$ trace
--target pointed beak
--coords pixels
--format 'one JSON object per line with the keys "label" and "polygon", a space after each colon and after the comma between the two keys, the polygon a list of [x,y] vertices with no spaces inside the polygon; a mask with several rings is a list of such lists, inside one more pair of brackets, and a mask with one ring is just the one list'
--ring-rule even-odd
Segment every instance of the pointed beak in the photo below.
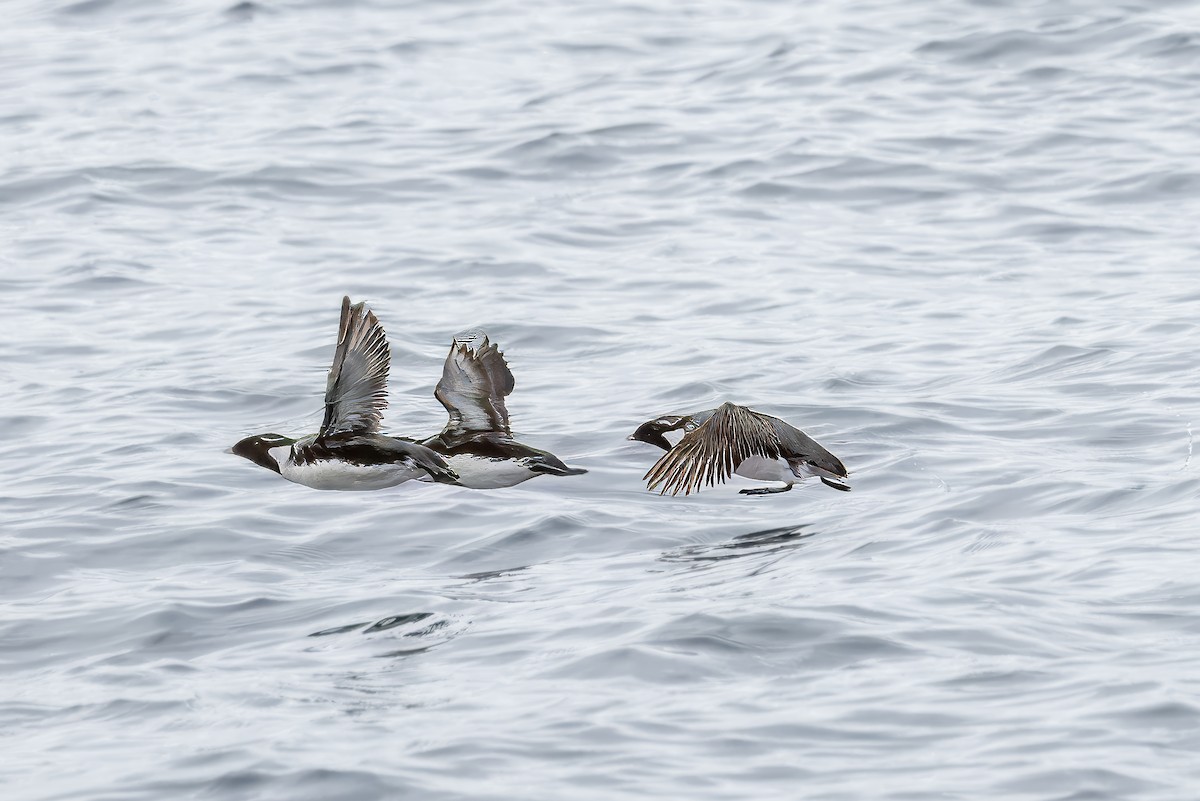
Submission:
{"label": "pointed beak", "polygon": [[233,448],[229,447],[224,450],[224,453],[229,454],[234,454]]}

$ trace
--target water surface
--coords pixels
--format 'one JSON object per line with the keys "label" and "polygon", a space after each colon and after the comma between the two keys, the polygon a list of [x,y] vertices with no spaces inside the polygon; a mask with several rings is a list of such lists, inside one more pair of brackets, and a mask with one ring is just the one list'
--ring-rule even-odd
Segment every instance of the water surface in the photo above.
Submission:
{"label": "water surface", "polygon": [[[6,799],[249,799],[1183,799],[1200,787],[1200,628],[1196,546],[1200,200],[1200,14],[1179,3],[726,2],[180,2],[9,2],[0,69],[0,479],[0,738]],[[591,472],[487,493],[413,484],[374,493],[316,493],[222,452],[247,433],[315,431],[343,293],[374,307],[393,344],[391,431],[428,435],[445,421],[431,392],[453,332],[480,324],[504,347],[518,382],[509,405],[519,437]],[[639,479],[656,452],[623,437],[654,414],[710,408],[725,399],[748,404],[801,426],[849,465],[854,492],[812,486],[758,499],[736,495],[748,482],[676,500],[647,494]]]}

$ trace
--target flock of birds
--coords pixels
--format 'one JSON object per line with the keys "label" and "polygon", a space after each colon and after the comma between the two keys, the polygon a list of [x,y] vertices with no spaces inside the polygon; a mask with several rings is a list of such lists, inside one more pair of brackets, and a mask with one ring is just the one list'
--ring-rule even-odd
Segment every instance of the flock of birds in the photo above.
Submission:
{"label": "flock of birds", "polygon": [[[249,436],[229,450],[300,485],[327,490],[372,490],[394,486],[413,479],[484,490],[512,486],[540,475],[572,476],[588,471],[571,467],[552,454],[515,441],[511,433],[505,400],[516,384],[501,351],[482,331],[474,330],[455,336],[434,393],[450,416],[440,433],[422,440],[380,434],[383,411],[386,407],[390,352],[386,335],[375,315],[362,303],[352,304],[347,296],[342,303],[337,345],[327,381],[324,418],[318,433],[295,439],[272,433]],[[848,491],[847,472],[840,460],[800,430],[779,419],[726,402],[717,408],[690,414],[663,415],[640,425],[627,439],[651,444],[667,451],[644,476],[649,489],[676,495],[724,482],[733,474],[764,481],[783,482],[783,486],[742,489],[741,494],[754,495],[784,492],[810,475],[833,488]]]}

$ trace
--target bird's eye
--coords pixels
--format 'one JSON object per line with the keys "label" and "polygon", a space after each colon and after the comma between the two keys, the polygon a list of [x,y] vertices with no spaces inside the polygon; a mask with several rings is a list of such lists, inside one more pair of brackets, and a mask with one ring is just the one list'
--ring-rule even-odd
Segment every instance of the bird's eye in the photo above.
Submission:
{"label": "bird's eye", "polygon": [[692,421],[688,421],[684,427],[685,431],[690,432],[694,430],[698,427],[696,423]]}

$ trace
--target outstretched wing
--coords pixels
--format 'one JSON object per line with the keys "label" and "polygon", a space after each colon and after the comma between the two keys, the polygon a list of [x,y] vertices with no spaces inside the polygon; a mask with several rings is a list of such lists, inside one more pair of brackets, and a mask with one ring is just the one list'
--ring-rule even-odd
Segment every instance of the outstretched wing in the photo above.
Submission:
{"label": "outstretched wing", "polygon": [[661,457],[644,476],[650,490],[663,486],[659,494],[698,491],[701,486],[725,482],[747,457],[756,456],[772,459],[780,456],[780,441],[768,419],[744,407],[725,402],[707,420],[690,432],[673,448]]}
{"label": "outstretched wing", "polygon": [[507,437],[511,434],[504,398],[512,392],[516,383],[502,353],[482,330],[474,329],[456,336],[444,365],[442,377],[435,390],[435,397],[447,408],[449,420],[442,433],[443,439],[456,439],[482,433],[497,433]]}
{"label": "outstretched wing", "polygon": [[348,432],[359,433],[374,433],[378,431],[383,411],[387,404],[387,379],[389,370],[390,352],[385,332],[373,313],[361,302],[352,306],[348,297],[343,297],[337,346],[327,382],[324,417],[319,436]]}

